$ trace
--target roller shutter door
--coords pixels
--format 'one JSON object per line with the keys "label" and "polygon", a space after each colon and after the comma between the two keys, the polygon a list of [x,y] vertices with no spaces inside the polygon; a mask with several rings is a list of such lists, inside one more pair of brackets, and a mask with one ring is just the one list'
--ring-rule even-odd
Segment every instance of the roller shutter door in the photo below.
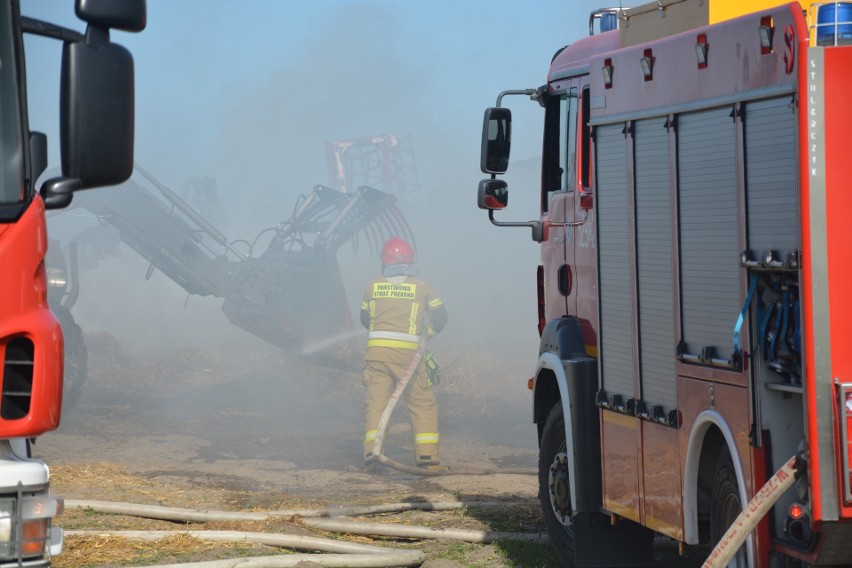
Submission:
{"label": "roller shutter door", "polygon": [[681,296],[683,337],[690,353],[697,354],[705,347],[714,346],[719,357],[727,360],[733,353],[732,337],[734,324],[740,310],[737,178],[735,124],[731,116],[731,106],[705,111],[680,115],[678,122],[678,161],[680,217],[679,221],[682,292]]}
{"label": "roller shutter door", "polygon": [[676,407],[675,370],[675,349],[677,341],[674,328],[672,263],[672,222],[668,132],[664,117],[636,122],[634,132],[637,251],[637,271],[639,306],[640,362],[642,398],[647,404],[664,406],[670,410]]}
{"label": "roller shutter door", "polygon": [[599,126],[596,131],[597,180],[596,203],[597,213],[601,320],[600,324],[601,366],[603,389],[610,395],[617,394],[627,398],[635,397],[633,358],[634,354],[633,341],[632,304],[629,253],[627,150],[623,124]]}
{"label": "roller shutter door", "polygon": [[799,250],[798,240],[797,169],[795,122],[795,114],[791,108],[791,97],[786,97],[748,103],[745,108],[746,179],[748,218],[748,248],[759,255],[768,250],[778,251],[784,260],[788,252]]}

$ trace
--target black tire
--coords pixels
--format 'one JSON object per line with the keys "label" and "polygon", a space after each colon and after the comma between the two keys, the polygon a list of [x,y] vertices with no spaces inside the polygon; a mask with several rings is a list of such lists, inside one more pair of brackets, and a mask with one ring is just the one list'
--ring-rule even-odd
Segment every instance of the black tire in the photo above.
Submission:
{"label": "black tire", "polygon": [[[716,545],[743,509],[734,464],[729,450],[726,445],[720,453],[717,463],[711,503],[711,523],[710,530],[712,546]],[[744,543],[729,564],[731,566],[747,568],[748,564],[746,545]]]}
{"label": "black tire", "polygon": [[81,329],[74,319],[71,313],[66,308],[59,306],[52,306],[52,310],[59,321],[62,328],[64,340],[64,364],[63,387],[63,409],[67,410],[73,407],[81,395],[87,376],[87,350]]}
{"label": "black tire", "polygon": [[558,402],[550,411],[544,426],[540,443],[539,464],[539,491],[542,510],[548,533],[563,566],[574,566],[575,537],[571,524],[572,511],[565,437],[564,416],[561,402]]}

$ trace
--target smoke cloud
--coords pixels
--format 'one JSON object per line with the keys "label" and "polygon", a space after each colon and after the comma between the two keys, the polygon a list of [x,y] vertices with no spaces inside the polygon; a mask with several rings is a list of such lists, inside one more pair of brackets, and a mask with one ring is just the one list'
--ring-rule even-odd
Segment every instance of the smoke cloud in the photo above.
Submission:
{"label": "smoke cloud", "polygon": [[[449,326],[429,346],[440,360],[459,363],[469,352],[490,363],[477,371],[501,374],[488,387],[507,390],[511,405],[497,413],[504,424],[495,428],[496,416],[480,416],[479,432],[504,431],[508,422],[520,443],[534,445],[524,382],[534,371],[538,345],[535,271],[540,254],[527,229],[497,228],[476,205],[481,124],[484,107],[493,105],[500,90],[535,87],[544,82],[551,53],[559,44],[545,42],[533,65],[518,59],[514,41],[505,40],[507,20],[496,12],[442,1],[428,7],[395,2],[325,3],[296,30],[284,19],[289,3],[276,3],[269,17],[253,6],[257,31],[227,21],[235,7],[211,8],[207,2],[188,1],[184,4],[149,2],[149,29],[138,36],[112,35],[133,52],[137,67],[136,161],[174,191],[181,194],[191,179],[211,178],[223,213],[211,218],[230,241],[249,241],[289,217],[300,198],[316,184],[327,184],[326,142],[388,134],[410,138],[420,189],[398,199],[415,236],[420,274],[432,283],[449,311]],[[63,248],[84,233],[112,243],[108,250],[87,249],[80,276],[79,297],[72,311],[84,334],[108,333],[133,357],[156,357],[183,348],[202,348],[237,360],[247,352],[276,352],[271,345],[230,323],[221,310],[222,298],[192,295],[135,252],[126,237],[84,208],[79,207],[51,215],[49,233]],[[497,215],[501,220],[526,221],[537,217],[541,110],[536,103],[518,99],[510,101],[515,117],[513,157],[507,179],[511,189],[510,209]],[[366,285],[379,273],[378,253],[361,240],[357,249],[345,245],[337,254],[353,322]],[[436,33],[434,16],[427,27],[402,16],[403,9],[441,10],[451,34]],[[306,372],[302,366],[288,364],[281,375]],[[177,20],[180,11],[198,13],[192,22]],[[466,415],[460,413],[448,422],[462,429]],[[31,87],[32,97],[56,100]],[[522,69],[510,81],[505,78],[507,69]],[[75,197],[77,206],[85,206],[85,193]],[[532,18],[528,11],[515,9],[521,18]],[[456,399],[467,396],[457,385]],[[458,385],[465,379],[456,367]],[[108,187],[91,192],[121,191]],[[470,392],[482,388],[471,381]],[[248,381],[239,390],[252,389]]]}

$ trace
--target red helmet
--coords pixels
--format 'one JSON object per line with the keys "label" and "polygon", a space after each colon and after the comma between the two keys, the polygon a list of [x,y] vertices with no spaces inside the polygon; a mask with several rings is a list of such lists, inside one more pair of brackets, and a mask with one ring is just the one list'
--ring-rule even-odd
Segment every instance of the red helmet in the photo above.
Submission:
{"label": "red helmet", "polygon": [[413,249],[408,242],[398,237],[393,237],[385,242],[382,248],[381,255],[381,261],[383,266],[404,263],[411,264],[415,262],[414,253]]}

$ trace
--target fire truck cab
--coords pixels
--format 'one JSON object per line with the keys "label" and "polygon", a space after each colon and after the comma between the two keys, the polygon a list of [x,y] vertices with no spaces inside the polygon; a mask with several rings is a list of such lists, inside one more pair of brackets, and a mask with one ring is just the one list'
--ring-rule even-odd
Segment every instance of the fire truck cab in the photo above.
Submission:
{"label": "fire truck cab", "polygon": [[[21,15],[18,0],[0,2],[0,149],[2,168],[0,187],[0,567],[37,567],[50,565],[50,558],[62,550],[62,530],[51,526],[51,520],[63,510],[63,499],[50,495],[48,466],[30,457],[30,440],[59,426],[62,400],[62,332],[47,303],[47,280],[43,261],[48,246],[44,210],[67,206],[76,190],[121,182],[129,176],[132,165],[133,133],[133,61],[128,51],[108,40],[110,27],[136,32],[145,27],[145,0],[118,3],[99,0],[76,0],[76,14],[89,25],[85,35]],[[62,173],[36,188],[36,181],[47,165],[47,136],[29,130],[23,33],[46,36],[63,41],[60,113]]]}
{"label": "fire truck cab", "polygon": [[[733,561],[737,566],[834,565],[852,563],[852,481],[849,434],[852,420],[852,255],[846,231],[852,208],[848,133],[852,131],[852,3],[723,2],[719,0],[664,0],[636,7],[599,10],[590,15],[590,35],[556,52],[544,87],[502,92],[484,119],[481,170],[491,177],[480,182],[478,201],[495,226],[529,226],[542,251],[537,277],[540,348],[531,387],[540,447],[540,492],[546,523],[564,563],[580,566],[620,566],[652,564],[654,535],[664,535],[685,545],[715,544],[780,466],[797,456],[796,482],[751,533]],[[496,177],[510,167],[511,111],[502,104],[505,95],[527,95],[545,109],[539,219],[526,222],[500,221],[494,215],[508,204],[508,184]]]}

